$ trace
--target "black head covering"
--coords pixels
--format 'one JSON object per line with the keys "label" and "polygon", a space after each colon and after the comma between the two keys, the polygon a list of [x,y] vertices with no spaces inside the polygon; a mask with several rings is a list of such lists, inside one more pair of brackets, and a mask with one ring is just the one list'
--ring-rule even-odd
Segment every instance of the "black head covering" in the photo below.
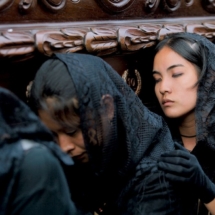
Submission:
{"label": "black head covering", "polygon": [[215,45],[208,39],[202,36],[195,34],[187,33],[187,36],[195,40],[199,44],[201,44],[204,48],[207,61],[206,64],[206,70],[203,77],[201,79],[198,87],[197,96],[197,102],[195,111],[196,119],[197,143],[196,147],[194,148],[193,152],[197,157],[202,165],[204,170],[213,181],[215,181]]}
{"label": "black head covering", "polygon": [[[131,170],[142,160],[146,162],[155,162],[162,152],[174,150],[174,144],[167,126],[161,117],[151,112],[144,106],[140,100],[130,88],[122,79],[113,68],[100,58],[94,56],[81,54],[56,54],[56,57],[62,61],[66,66],[74,84],[79,102],[79,111],[81,120],[81,124],[86,146],[88,150],[93,167],[97,174],[117,172],[116,173],[121,176],[125,175]],[[110,111],[109,107],[111,103],[114,108],[113,118],[107,116]],[[108,105],[103,99],[108,94]]]}
{"label": "black head covering", "polygon": [[21,101],[14,95],[6,89],[0,88],[0,203],[0,214],[5,214],[5,212],[12,189],[15,179],[17,173],[19,169],[24,153],[20,141],[24,139],[31,140],[47,146],[56,157],[63,163],[67,165],[72,165],[73,161],[66,155],[61,151],[57,145],[52,142],[53,138],[51,134],[45,126],[41,123],[37,116]]}
{"label": "black head covering", "polygon": [[[172,35],[166,37],[168,38],[180,36],[189,38],[195,42],[203,47],[205,53],[205,57],[206,61],[203,75],[200,80],[198,84],[197,97],[197,101],[195,109],[196,123],[197,144],[193,150],[192,153],[196,155],[199,161],[207,175],[215,182],[215,46],[209,39],[199,35],[191,33],[179,33]],[[172,125],[174,128],[174,124],[169,124]]]}
{"label": "black head covering", "polygon": [[[108,64],[100,58],[95,56],[75,53],[57,54],[44,63],[37,72],[31,92],[31,105],[35,105],[39,108],[46,108],[43,101],[48,97],[57,96],[60,100],[64,102],[64,96],[60,97],[61,85],[68,89],[68,78],[71,78],[70,83],[75,90],[71,89],[73,96],[78,99],[79,106],[78,111],[80,118],[80,124],[89,158],[89,163],[82,165],[75,163],[74,167],[75,171],[68,170],[72,176],[72,180],[68,179],[70,183],[73,200],[83,208],[87,211],[96,209],[105,203],[111,208],[115,203],[122,206],[130,186],[135,178],[137,174],[142,174],[143,168],[146,173],[147,167],[150,172],[153,167],[157,168],[157,161],[161,154],[175,149],[175,145],[171,137],[171,134],[165,121],[159,116],[153,113],[146,108],[130,87],[126,84],[118,73]],[[56,85],[49,79],[57,79],[52,73],[59,75],[62,82],[56,91]],[[66,79],[61,79],[65,73]],[[56,113],[52,116],[56,118]],[[39,100],[41,104],[38,104]]]}

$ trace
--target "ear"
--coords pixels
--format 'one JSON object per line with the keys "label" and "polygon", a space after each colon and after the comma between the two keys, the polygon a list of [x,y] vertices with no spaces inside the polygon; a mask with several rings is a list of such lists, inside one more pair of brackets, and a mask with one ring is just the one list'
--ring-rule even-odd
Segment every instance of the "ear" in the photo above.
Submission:
{"label": "ear", "polygon": [[101,104],[105,111],[105,113],[109,121],[111,121],[113,119],[114,115],[114,100],[112,96],[108,94],[106,94],[102,96],[101,100]]}

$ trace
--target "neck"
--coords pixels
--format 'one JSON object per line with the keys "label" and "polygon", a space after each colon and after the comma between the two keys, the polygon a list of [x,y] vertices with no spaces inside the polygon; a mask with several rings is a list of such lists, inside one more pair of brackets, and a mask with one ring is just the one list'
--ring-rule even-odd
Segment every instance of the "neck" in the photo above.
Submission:
{"label": "neck", "polygon": [[187,137],[191,137],[191,138],[196,136],[196,131],[195,120],[195,116],[194,111],[191,115],[190,113],[189,115],[184,117],[179,120],[179,131],[182,136]]}
{"label": "neck", "polygon": [[179,124],[179,132],[180,132],[184,147],[190,151],[192,151],[196,145],[196,131],[195,120],[195,116],[194,112],[187,116],[180,119]]}

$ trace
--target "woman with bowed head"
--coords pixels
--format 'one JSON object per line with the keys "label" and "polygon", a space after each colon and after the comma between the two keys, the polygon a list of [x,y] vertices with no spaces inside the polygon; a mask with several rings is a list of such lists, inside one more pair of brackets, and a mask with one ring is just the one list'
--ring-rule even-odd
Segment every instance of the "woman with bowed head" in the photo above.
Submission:
{"label": "woman with bowed head", "polygon": [[71,158],[60,150],[60,149],[54,142],[53,136],[50,132],[41,122],[35,114],[31,111],[29,107],[20,100],[13,94],[6,89],[0,88],[0,215],[76,215],[76,210],[74,204],[71,199],[67,182],[62,166],[72,166],[73,162]]}
{"label": "woman with bowed head", "polygon": [[193,187],[194,191],[193,196],[200,200],[196,208],[199,214],[208,214],[208,209],[211,214],[215,214],[215,198],[214,200],[215,186],[214,184],[215,180],[215,48],[214,44],[207,39],[196,34],[182,33],[176,33],[168,36],[157,45],[155,52],[153,67],[153,76],[155,80],[155,93],[161,108],[167,121],[173,137],[178,143],[186,149],[185,151],[179,147],[179,149],[171,152],[167,152],[162,155],[158,163],[159,169],[166,172],[166,178],[179,186],[184,186]]}
{"label": "woman with bowed head", "polygon": [[111,66],[98,57],[82,54],[72,53],[74,54],[56,54],[45,62],[38,71],[33,82],[30,94],[30,105],[38,114],[42,120],[53,133],[61,149],[72,157],[75,163],[74,167],[65,170],[74,202],[80,214],[92,214],[96,212],[100,214],[141,215],[184,214],[185,203],[177,189],[167,180],[163,171],[158,170],[158,159],[162,153],[174,151],[176,147],[167,126],[161,117],[151,112],[143,105],[141,101]]}

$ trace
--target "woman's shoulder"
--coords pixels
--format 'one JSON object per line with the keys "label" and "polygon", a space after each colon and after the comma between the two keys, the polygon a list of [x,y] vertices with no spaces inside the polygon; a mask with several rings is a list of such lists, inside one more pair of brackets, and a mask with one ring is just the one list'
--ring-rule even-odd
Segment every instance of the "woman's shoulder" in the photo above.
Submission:
{"label": "woman's shoulder", "polygon": [[39,143],[32,141],[26,140],[22,140],[21,143],[24,153],[23,160],[21,164],[21,168],[20,169],[25,172],[25,171],[32,174],[36,176],[37,172],[40,175],[44,173],[51,172],[53,166],[58,166],[60,165],[58,160],[49,149],[45,146]]}

